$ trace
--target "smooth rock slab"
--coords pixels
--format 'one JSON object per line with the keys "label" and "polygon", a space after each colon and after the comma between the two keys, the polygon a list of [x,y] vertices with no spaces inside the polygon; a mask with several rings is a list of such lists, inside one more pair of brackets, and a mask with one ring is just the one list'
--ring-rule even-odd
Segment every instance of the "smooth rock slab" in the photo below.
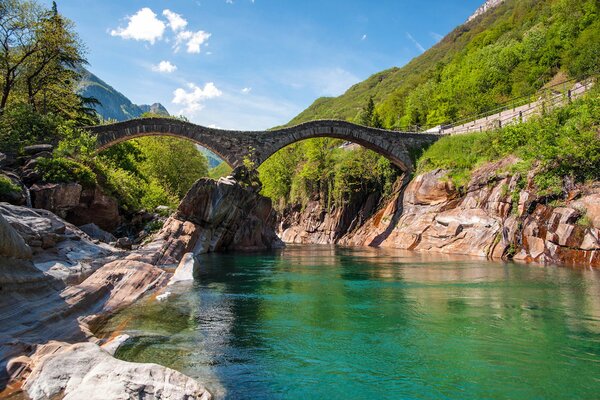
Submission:
{"label": "smooth rock slab", "polygon": [[131,363],[116,359],[93,343],[80,343],[56,349],[56,344],[50,344],[55,352],[45,355],[44,346],[32,356],[33,364],[32,372],[26,380],[23,387],[32,400],[45,400],[61,396],[62,400],[151,399],[194,399],[207,400],[212,398],[209,392],[196,381],[174,370],[154,364]]}
{"label": "smooth rock slab", "polygon": [[195,272],[199,266],[195,258],[194,253],[190,252],[184,255],[173,275],[168,284],[171,285],[177,282],[184,281],[193,281]]}

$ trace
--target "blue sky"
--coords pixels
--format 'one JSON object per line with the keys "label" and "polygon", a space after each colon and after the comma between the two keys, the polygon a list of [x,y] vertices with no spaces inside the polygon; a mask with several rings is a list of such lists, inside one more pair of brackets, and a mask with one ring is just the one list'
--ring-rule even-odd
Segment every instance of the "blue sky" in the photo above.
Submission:
{"label": "blue sky", "polygon": [[430,47],[473,13],[484,0],[370,0],[187,0],[165,1],[141,0],[57,0],[59,11],[75,22],[77,31],[86,46],[90,70],[138,104],[161,103],[173,114],[183,114],[196,123],[230,129],[263,129],[286,123],[320,96],[338,96],[354,84],[377,72],[395,66],[401,66]]}

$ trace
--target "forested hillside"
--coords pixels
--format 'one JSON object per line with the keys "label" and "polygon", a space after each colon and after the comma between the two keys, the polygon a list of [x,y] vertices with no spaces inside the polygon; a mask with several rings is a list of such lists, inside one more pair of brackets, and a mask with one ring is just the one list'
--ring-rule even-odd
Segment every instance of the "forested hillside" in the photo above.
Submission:
{"label": "forested hillside", "polygon": [[[436,45],[401,68],[393,68],[376,74],[349,89],[346,93],[336,98],[321,98],[291,121],[289,125],[316,119],[341,119],[367,125],[399,130],[440,125],[492,109],[516,97],[533,95],[546,85],[557,84],[569,79],[582,79],[597,74],[600,63],[600,3],[596,0],[508,0],[455,29]],[[310,198],[320,198],[327,205],[344,202],[355,192],[388,188],[398,172],[383,159],[363,149],[348,152],[340,149],[340,141],[325,139],[306,140],[277,153],[260,168],[265,194],[274,198],[281,207],[291,203],[304,203]]]}
{"label": "forested hillside", "polygon": [[456,28],[436,45],[401,68],[392,68],[376,74],[352,87],[338,98],[321,98],[289,123],[293,124],[323,118],[353,120],[371,96],[374,100],[384,126],[391,129],[405,129],[414,125],[433,126],[446,123],[490,109],[512,98],[532,94],[549,82],[560,72],[570,77],[584,77],[598,71],[600,48],[600,24],[599,3],[595,0],[508,0],[469,22]]}

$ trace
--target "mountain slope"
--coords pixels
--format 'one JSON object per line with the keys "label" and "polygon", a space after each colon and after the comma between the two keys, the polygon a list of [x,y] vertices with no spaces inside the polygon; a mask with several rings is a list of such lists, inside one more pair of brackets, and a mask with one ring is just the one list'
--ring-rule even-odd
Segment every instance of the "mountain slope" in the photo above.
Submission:
{"label": "mountain slope", "polygon": [[83,77],[80,83],[79,94],[85,97],[89,97],[97,99],[101,104],[93,106],[100,116],[106,120],[111,119],[121,121],[138,117],[146,112],[151,112],[168,116],[169,114],[165,107],[159,103],[155,103],[151,105],[137,105],[133,103],[124,95],[89,71],[85,70],[82,72]]}
{"label": "mountain slope", "polygon": [[353,86],[344,94],[336,98],[320,98],[289,123],[295,124],[314,119],[331,118],[353,120],[372,96],[386,128],[405,129],[411,126],[432,126],[452,121],[488,110],[512,98],[533,94],[562,70],[564,76],[581,78],[596,73],[600,62],[600,6],[597,0],[507,0],[486,2],[469,21],[455,29],[436,45],[401,68],[396,67],[380,72]]}

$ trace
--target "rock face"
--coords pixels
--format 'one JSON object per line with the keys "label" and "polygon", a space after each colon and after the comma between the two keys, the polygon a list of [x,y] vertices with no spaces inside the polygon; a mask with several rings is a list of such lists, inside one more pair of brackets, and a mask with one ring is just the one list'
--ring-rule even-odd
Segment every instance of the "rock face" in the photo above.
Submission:
{"label": "rock face", "polygon": [[504,0],[488,0],[483,4],[468,18],[467,22],[469,22],[472,20],[485,13],[489,10],[496,7],[500,4],[504,2]]}
{"label": "rock face", "polygon": [[569,196],[570,200],[560,207],[553,207],[534,195],[530,182],[524,190],[518,188],[519,177],[498,173],[515,161],[509,158],[482,167],[474,173],[465,193],[461,194],[447,181],[445,171],[438,170],[417,176],[403,190],[398,187],[391,199],[380,205],[378,209],[366,222],[344,232],[324,236],[323,232],[331,232],[330,226],[340,226],[336,218],[339,211],[328,213],[318,206],[308,207],[301,213],[288,215],[284,221],[294,220],[296,224],[280,225],[280,234],[284,241],[307,243],[335,243],[343,245],[376,246],[454,254],[460,254],[498,259],[513,258],[518,261],[600,266],[600,185],[589,186]]}
{"label": "rock face", "polygon": [[272,209],[270,200],[260,195],[251,188],[242,186],[231,178],[222,178],[218,181],[203,179],[198,180],[185,196],[174,216],[168,219],[156,238],[163,246],[160,264],[177,263],[187,253],[199,254],[227,250],[251,250],[268,249],[283,246],[275,231],[276,215]]}
{"label": "rock face", "polygon": [[[85,234],[45,210],[33,210],[5,205],[0,205],[0,304],[0,390],[13,372],[12,379],[19,379],[26,368],[17,367],[13,360],[13,368],[6,368],[9,359],[18,355],[30,353],[36,345],[50,340],[73,341],[84,341],[93,337],[88,327],[100,316],[117,311],[144,296],[148,291],[166,284],[169,276],[163,269],[143,261],[141,256],[134,254],[111,262],[111,257],[105,257],[103,261],[97,253],[95,259],[96,265],[88,266],[90,272],[86,274],[87,278],[80,283],[65,287],[70,281],[57,273],[55,258],[60,257],[74,257],[92,254],[96,251],[109,251],[109,247],[94,247]],[[58,243],[50,247],[30,247],[27,243],[43,244],[45,235],[58,239]],[[54,264],[52,268],[42,271],[46,264]],[[73,276],[72,270],[78,268],[72,265],[68,272]],[[52,260],[44,263],[40,260]]]}
{"label": "rock face", "polygon": [[287,209],[279,225],[281,239],[286,243],[321,244],[337,243],[347,233],[362,225],[377,209],[381,196],[377,193],[372,193],[365,196],[356,196],[346,205],[342,207],[337,207],[328,212],[322,207],[319,201],[315,200],[311,201],[303,209],[300,205]]}
{"label": "rock face", "polygon": [[37,268],[58,279],[70,284],[80,282],[101,266],[116,256],[114,248],[104,244],[96,243],[81,230],[59,218],[47,210],[33,209],[0,203],[0,213],[24,240],[31,249],[33,255],[31,259]]}
{"label": "rock face", "polygon": [[32,357],[32,370],[23,387],[32,400],[59,398],[66,400],[85,399],[89,400],[120,399],[188,399],[208,400],[212,397],[205,388],[194,380],[174,370],[154,364],[131,363],[116,359],[93,343],[79,343],[74,345],[52,343],[42,346]]}
{"label": "rock face", "polygon": [[30,190],[34,207],[48,210],[76,225],[83,225],[91,223],[95,224],[104,230],[111,231],[115,230],[121,221],[118,206],[118,202],[112,197],[108,196],[97,186],[93,188],[83,188],[79,183],[62,183],[60,184],[34,184]]}

